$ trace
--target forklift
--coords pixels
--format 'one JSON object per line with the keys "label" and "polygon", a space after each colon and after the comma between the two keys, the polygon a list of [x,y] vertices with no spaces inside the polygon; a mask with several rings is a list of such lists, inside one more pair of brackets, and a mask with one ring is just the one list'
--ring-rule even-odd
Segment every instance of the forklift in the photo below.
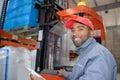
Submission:
{"label": "forklift", "polygon": [[68,34],[68,30],[64,27],[64,22],[70,18],[76,18],[76,14],[78,17],[78,15],[80,16],[89,18],[92,22],[94,26],[95,30],[94,31],[94,38],[101,44],[105,45],[105,40],[106,42],[105,35],[105,29],[103,24],[103,20],[101,16],[99,16],[96,12],[86,5],[84,4],[77,6],[77,7],[65,9],[59,5],[56,1],[57,0],[44,0],[40,6],[39,1],[40,0],[35,0],[35,8],[37,8],[39,12],[38,23],[39,28],[38,35],[38,47],[37,51],[36,60],[35,71],[41,75],[47,80],[65,80],[65,78],[57,75],[57,70],[62,69],[64,69],[68,71],[71,71],[73,66],[69,66],[69,52],[70,54],[69,45],[69,40],[70,38]]}

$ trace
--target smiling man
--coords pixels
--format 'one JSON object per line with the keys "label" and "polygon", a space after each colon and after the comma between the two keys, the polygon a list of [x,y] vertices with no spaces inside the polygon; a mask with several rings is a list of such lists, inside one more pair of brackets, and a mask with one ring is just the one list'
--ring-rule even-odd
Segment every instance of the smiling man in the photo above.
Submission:
{"label": "smiling man", "polygon": [[58,71],[58,75],[60,76],[64,76],[67,80],[116,80],[117,68],[116,62],[113,56],[110,52],[110,51],[100,44],[96,42],[96,41],[93,37],[93,35],[94,27],[91,21],[87,18],[81,17],[79,17],[75,19],[70,19],[65,23],[65,27],[71,30],[71,37],[73,42],[76,47],[76,51],[77,51],[79,55],[73,68],[72,72],[68,72],[62,69]]}
{"label": "smiling man", "polygon": [[87,39],[93,35],[93,31],[91,30],[90,29],[88,26],[81,24],[77,22],[72,25],[71,34],[72,40],[74,43],[76,47],[78,47],[84,43]]}

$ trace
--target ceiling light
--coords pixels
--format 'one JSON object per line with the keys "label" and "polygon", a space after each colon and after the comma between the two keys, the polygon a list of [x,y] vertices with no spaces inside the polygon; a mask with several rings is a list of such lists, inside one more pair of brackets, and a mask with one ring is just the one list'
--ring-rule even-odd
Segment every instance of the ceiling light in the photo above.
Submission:
{"label": "ceiling light", "polygon": [[86,2],[85,2],[81,0],[77,3],[77,6],[86,6]]}

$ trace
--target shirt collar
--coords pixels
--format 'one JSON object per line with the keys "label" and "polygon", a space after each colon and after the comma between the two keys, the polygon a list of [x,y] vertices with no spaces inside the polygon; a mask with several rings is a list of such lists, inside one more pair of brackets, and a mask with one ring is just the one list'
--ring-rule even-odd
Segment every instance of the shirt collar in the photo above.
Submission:
{"label": "shirt collar", "polygon": [[76,46],[76,50],[77,52],[85,50],[92,42],[96,42],[94,38],[88,38],[81,46],[77,47]]}

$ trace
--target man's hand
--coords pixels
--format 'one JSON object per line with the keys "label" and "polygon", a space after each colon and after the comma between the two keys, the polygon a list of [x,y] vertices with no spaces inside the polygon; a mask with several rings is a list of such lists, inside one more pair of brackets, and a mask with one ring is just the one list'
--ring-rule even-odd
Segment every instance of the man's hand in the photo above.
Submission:
{"label": "man's hand", "polygon": [[63,69],[61,69],[56,72],[58,72],[58,76],[62,76],[63,72],[65,72],[65,70]]}
{"label": "man's hand", "polygon": [[30,76],[31,80],[43,80],[43,79],[34,75],[30,74]]}

